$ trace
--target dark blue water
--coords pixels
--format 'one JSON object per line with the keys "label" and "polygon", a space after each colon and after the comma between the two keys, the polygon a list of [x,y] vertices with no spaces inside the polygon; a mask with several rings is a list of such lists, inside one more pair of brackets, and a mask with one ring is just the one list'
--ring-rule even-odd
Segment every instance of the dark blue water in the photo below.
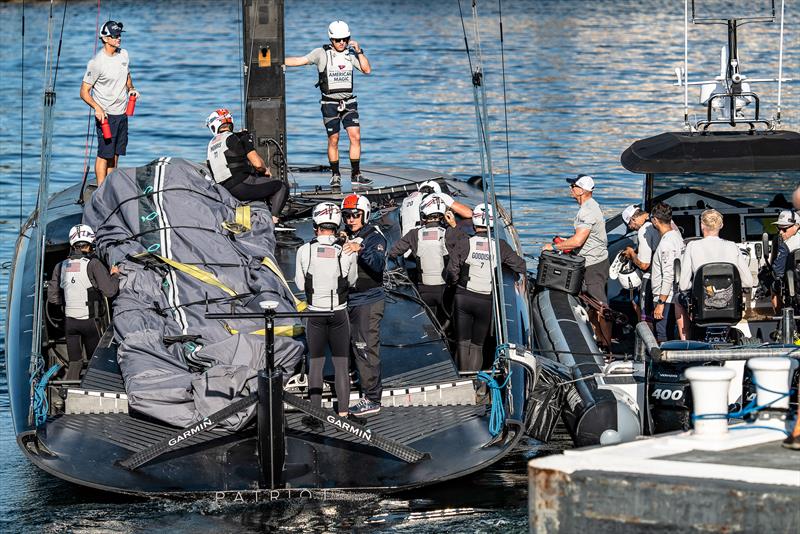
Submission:
{"label": "dark blue water", "polygon": [[[514,220],[527,253],[535,254],[554,233],[570,231],[575,210],[563,178],[581,172],[596,177],[596,197],[608,215],[641,198],[641,178],[622,169],[618,156],[634,139],[681,128],[682,90],[673,86],[675,68],[683,63],[683,1],[503,1],[509,154],[506,150],[497,2],[480,2],[482,57],[490,105],[492,146],[499,191],[506,192],[509,166]],[[342,501],[263,504],[203,501],[185,503],[123,499],[81,489],[41,473],[25,460],[14,442],[4,371],[0,376],[0,531],[121,532],[147,531],[210,532],[277,530],[398,530],[410,532],[502,532],[526,530],[526,458],[558,450],[564,440],[545,448],[532,440],[497,467],[470,478],[436,488],[393,497],[357,496]],[[399,1],[286,1],[286,53],[299,56],[324,43],[328,22],[345,18],[370,58],[375,73],[356,80],[362,120],[363,167],[376,163],[427,168],[464,176],[480,172],[472,91],[457,2]],[[124,165],[138,165],[163,155],[203,160],[209,135],[203,123],[210,110],[225,106],[241,119],[238,1],[127,2],[116,1],[101,4],[100,21],[112,18],[125,23],[123,46],[129,50],[135,86],[141,91]],[[25,218],[35,204],[39,167],[41,105],[49,3],[26,4],[24,87],[21,91],[21,4],[0,4],[0,223],[0,308],[5,311],[8,270],[21,212]],[[77,96],[85,65],[94,50],[97,3],[69,2],[58,75],[51,192],[81,180],[84,170],[88,110]],[[313,68],[289,70],[287,77],[288,152],[291,163],[325,164],[325,145]],[[743,71],[753,78],[777,75],[777,26],[749,25],[739,31]],[[718,74],[722,27],[693,28],[690,72],[710,78]],[[797,6],[788,5],[784,65],[787,77],[800,78],[800,39]],[[785,124],[797,130],[800,88],[787,84],[783,95]],[[774,114],[776,87],[762,84],[763,114]],[[60,26],[63,4],[56,3],[56,31]],[[20,196],[20,148],[23,153]]]}

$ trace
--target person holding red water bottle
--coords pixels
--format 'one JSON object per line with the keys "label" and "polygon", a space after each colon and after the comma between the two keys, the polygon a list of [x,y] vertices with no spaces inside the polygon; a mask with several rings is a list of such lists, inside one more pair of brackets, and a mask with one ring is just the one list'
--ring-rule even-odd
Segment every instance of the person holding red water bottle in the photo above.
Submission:
{"label": "person holding red water bottle", "polygon": [[88,63],[79,95],[95,111],[98,143],[98,149],[95,170],[98,187],[102,184],[108,174],[117,167],[119,155],[126,155],[128,136],[128,116],[133,114],[136,101],[139,95],[133,85],[130,70],[128,52],[120,47],[123,23],[110,20],[101,27],[100,36],[104,46]]}

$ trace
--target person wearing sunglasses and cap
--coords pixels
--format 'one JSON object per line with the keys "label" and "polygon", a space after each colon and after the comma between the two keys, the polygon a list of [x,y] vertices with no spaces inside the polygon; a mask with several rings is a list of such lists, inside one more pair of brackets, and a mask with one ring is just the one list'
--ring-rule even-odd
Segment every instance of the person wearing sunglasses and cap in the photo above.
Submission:
{"label": "person wearing sunglasses and cap", "polygon": [[371,67],[363,49],[357,41],[351,38],[349,26],[344,21],[338,20],[331,23],[328,28],[330,43],[315,49],[304,56],[285,58],[285,66],[292,67],[315,64],[318,72],[318,86],[322,94],[320,103],[323,121],[328,137],[328,154],[332,175],[330,181],[331,187],[338,188],[341,184],[338,143],[341,127],[344,126],[350,141],[349,153],[351,168],[351,181],[354,186],[368,186],[372,184],[371,180],[363,176],[360,170],[361,144],[360,124],[356,97],[353,92],[354,68],[368,75],[371,71]]}
{"label": "person wearing sunglasses and cap", "polygon": [[[139,94],[132,83],[128,52],[120,47],[123,24],[109,19],[101,28],[100,39],[103,43],[101,50],[88,62],[80,91],[81,99],[95,111],[98,149],[95,165],[95,173],[98,187],[102,184],[107,175],[117,167],[119,156],[126,154],[128,138],[128,119],[126,112],[129,97],[138,98]],[[105,139],[102,130],[102,123],[106,119],[111,131],[111,139]]]}
{"label": "person wearing sunglasses and cap", "polygon": [[784,210],[780,212],[777,220],[773,223],[777,228],[781,239],[774,259],[772,263],[772,273],[776,282],[773,286],[772,291],[772,301],[773,307],[776,313],[780,311],[781,283],[783,282],[786,271],[792,267],[791,263],[794,252],[800,248],[800,217],[794,210]]}
{"label": "person wearing sunglasses and cap", "polygon": [[[574,221],[575,234],[552,244],[546,244],[542,250],[575,251],[585,259],[584,285],[587,293],[596,300],[604,305],[608,304],[606,286],[609,275],[608,244],[604,218],[600,206],[593,197],[594,181],[591,176],[581,174],[574,178],[565,179],[570,187],[570,193],[580,207]],[[612,332],[611,325],[598,310],[589,308],[590,321],[594,328],[598,343],[602,350],[610,350]]]}

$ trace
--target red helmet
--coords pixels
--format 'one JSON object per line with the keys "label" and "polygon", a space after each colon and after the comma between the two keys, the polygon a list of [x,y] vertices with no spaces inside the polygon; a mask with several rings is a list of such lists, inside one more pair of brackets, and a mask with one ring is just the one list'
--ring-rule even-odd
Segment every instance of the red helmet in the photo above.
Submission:
{"label": "red helmet", "polygon": [[362,221],[365,225],[369,220],[371,212],[371,206],[368,198],[362,195],[355,194],[347,195],[342,202],[341,208],[344,216],[344,212],[349,211],[359,210],[363,212],[363,217]]}

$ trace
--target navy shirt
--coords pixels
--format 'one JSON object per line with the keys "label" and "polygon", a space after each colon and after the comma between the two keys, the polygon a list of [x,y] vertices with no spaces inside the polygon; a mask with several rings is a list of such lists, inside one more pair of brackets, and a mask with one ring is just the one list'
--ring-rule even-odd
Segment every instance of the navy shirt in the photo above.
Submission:
{"label": "navy shirt", "polygon": [[[361,244],[362,248],[358,253],[357,263],[359,272],[359,278],[354,289],[350,291],[348,298],[349,307],[370,304],[384,299],[384,291],[382,281],[386,263],[386,253],[387,241],[381,232],[375,227],[368,224],[355,233],[348,232],[350,238],[363,238]],[[361,290],[358,285],[367,276],[371,277],[377,286]]]}

